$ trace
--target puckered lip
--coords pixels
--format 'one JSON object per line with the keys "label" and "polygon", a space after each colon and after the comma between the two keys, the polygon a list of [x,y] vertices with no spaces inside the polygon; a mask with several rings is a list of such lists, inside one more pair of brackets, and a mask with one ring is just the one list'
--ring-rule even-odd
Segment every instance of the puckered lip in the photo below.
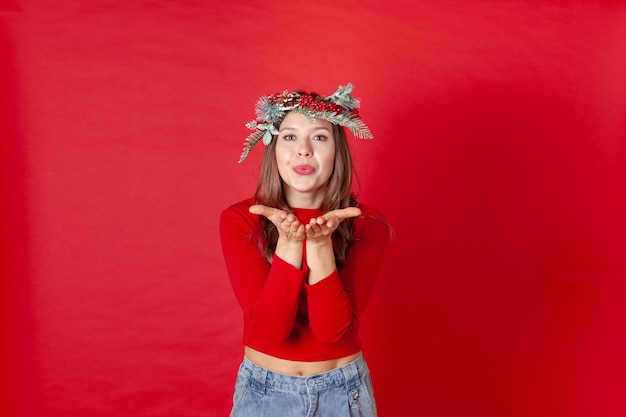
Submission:
{"label": "puckered lip", "polygon": [[315,172],[315,168],[310,165],[306,164],[301,164],[303,165],[298,165],[293,167],[293,169],[297,174],[302,175],[309,175]]}

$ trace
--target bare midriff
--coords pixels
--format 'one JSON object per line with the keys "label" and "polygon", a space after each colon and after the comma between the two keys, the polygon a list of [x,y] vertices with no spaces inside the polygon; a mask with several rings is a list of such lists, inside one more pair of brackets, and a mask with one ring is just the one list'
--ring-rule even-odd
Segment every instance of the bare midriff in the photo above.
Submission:
{"label": "bare midriff", "polygon": [[345,365],[357,359],[361,355],[361,351],[345,357],[330,360],[310,362],[285,360],[258,351],[245,345],[244,350],[245,356],[253,363],[275,372],[289,375],[300,376],[307,376],[327,372]]}

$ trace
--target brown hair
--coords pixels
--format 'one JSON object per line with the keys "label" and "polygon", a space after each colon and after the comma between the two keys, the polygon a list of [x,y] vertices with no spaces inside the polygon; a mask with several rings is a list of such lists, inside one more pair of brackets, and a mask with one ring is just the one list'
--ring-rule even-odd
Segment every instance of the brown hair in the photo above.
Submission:
{"label": "brown hair", "polygon": [[[325,211],[329,211],[359,205],[352,192],[353,163],[344,127],[333,124],[333,133],[335,145],[335,157],[333,171],[328,181],[327,192],[320,208]],[[283,187],[283,183],[278,170],[275,154],[276,144],[276,135],[265,148],[262,159],[259,179],[255,195],[256,204],[261,204],[291,212],[286,200]],[[278,232],[274,224],[266,218],[262,217],[257,236],[259,249],[268,261],[272,261],[278,237]],[[332,237],[335,260],[339,269],[345,259],[352,231],[352,219],[348,219],[341,222]]]}

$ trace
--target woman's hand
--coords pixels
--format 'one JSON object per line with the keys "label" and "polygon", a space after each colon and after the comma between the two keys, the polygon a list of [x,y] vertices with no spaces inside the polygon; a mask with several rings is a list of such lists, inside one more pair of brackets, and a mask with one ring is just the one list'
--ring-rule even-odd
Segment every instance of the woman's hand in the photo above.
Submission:
{"label": "woman's hand", "polygon": [[307,241],[320,241],[329,238],[343,220],[361,215],[361,209],[354,207],[349,207],[347,208],[334,210],[324,214],[323,216],[311,219],[310,223],[305,226],[305,230]]}
{"label": "woman's hand", "polygon": [[347,219],[361,215],[361,210],[355,207],[349,207],[344,209],[333,210],[317,218],[313,218],[305,227],[306,235],[306,251],[307,263],[310,269],[308,283],[312,285],[329,276],[336,267],[333,250],[331,235],[337,228],[341,222]]}
{"label": "woman's hand", "polygon": [[285,212],[287,211],[262,205],[254,205],[249,208],[249,213],[260,215],[265,217],[275,225],[279,234],[279,239],[282,238],[287,242],[298,241],[303,241],[306,237],[304,224],[303,226],[294,214]]}

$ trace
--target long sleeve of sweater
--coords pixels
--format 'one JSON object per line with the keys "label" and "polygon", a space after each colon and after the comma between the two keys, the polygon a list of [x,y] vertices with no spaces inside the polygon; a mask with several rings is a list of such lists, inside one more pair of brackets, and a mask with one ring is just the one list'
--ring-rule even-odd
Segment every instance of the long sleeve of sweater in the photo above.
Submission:
{"label": "long sleeve of sweater", "polygon": [[323,343],[334,343],[346,335],[358,331],[361,314],[365,308],[372,294],[382,261],[385,248],[389,240],[390,230],[386,223],[382,222],[378,213],[371,209],[363,208],[363,216],[355,219],[354,232],[347,254],[346,259],[340,271],[336,270],[328,277],[313,285],[306,285],[307,292],[309,319],[311,328],[317,339]]}
{"label": "long sleeve of sweater", "polygon": [[253,235],[257,225],[257,216],[248,213],[248,204],[237,204],[223,211],[220,220],[220,233],[224,257],[233,290],[246,318],[250,322],[270,340],[280,342],[288,337],[293,328],[298,307],[299,294],[308,273],[306,266],[298,270],[275,255],[271,264],[261,255]]}

